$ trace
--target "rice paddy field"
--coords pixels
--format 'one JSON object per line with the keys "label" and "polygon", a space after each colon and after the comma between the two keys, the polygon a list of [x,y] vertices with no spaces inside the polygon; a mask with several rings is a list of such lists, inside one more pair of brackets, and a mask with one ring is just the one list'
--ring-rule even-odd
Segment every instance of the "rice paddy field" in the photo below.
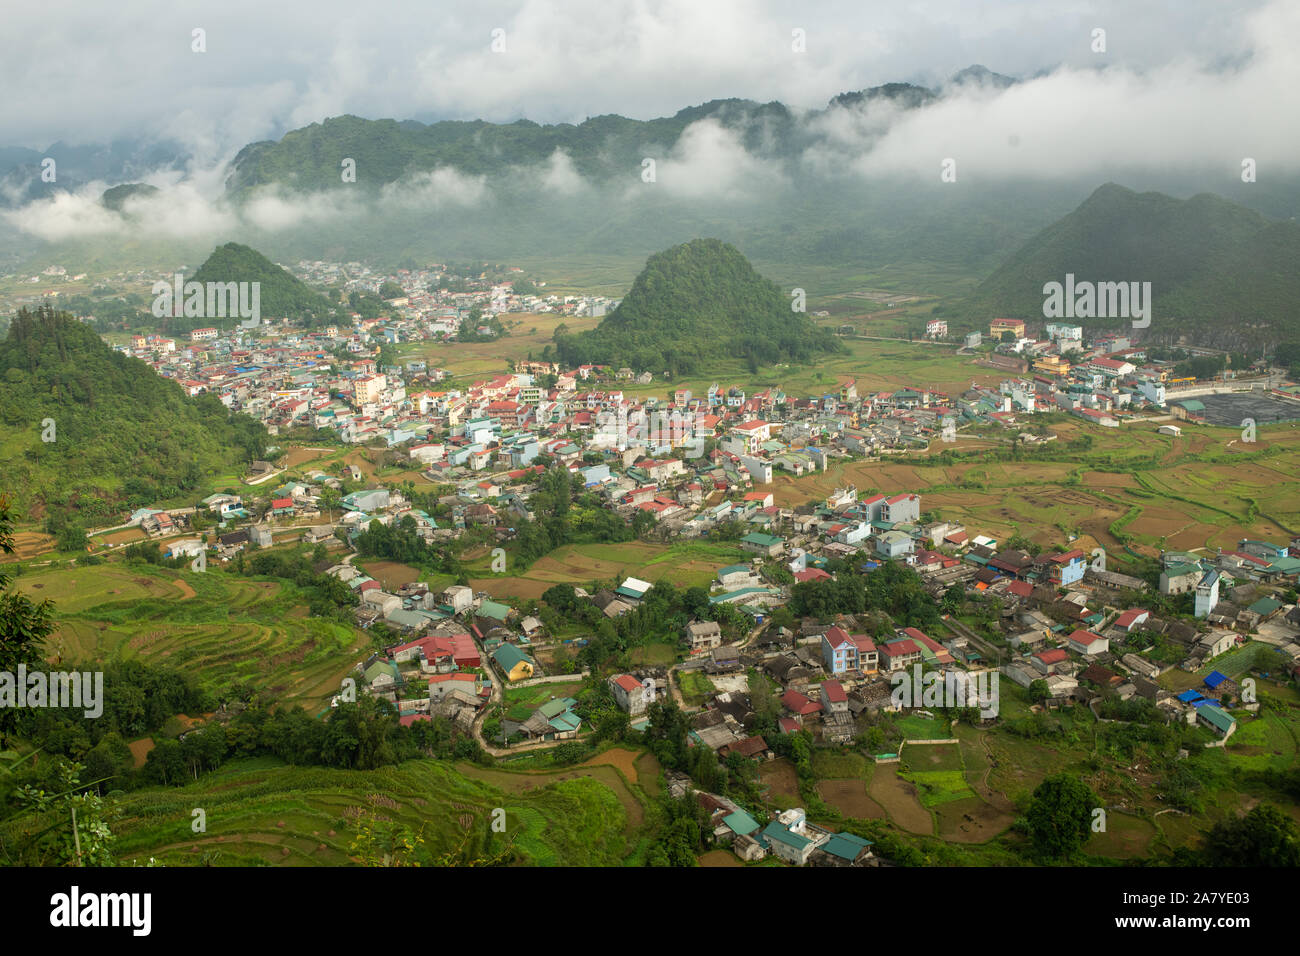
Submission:
{"label": "rice paddy field", "polygon": [[779,472],[772,486],[776,503],[786,507],[824,499],[835,488],[851,482],[862,492],[872,489],[921,493],[923,510],[937,510],[945,518],[962,521],[970,531],[1005,539],[1017,534],[1044,545],[1063,545],[1068,533],[1079,536],[1075,546],[1119,551],[1126,543],[1138,552],[1153,555],[1162,549],[1234,549],[1241,537],[1289,541],[1291,528],[1300,528],[1300,496],[1294,494],[1294,475],[1300,472],[1300,432],[1287,425],[1260,426],[1257,443],[1241,443],[1240,429],[1188,424],[1182,436],[1159,436],[1155,423],[1130,423],[1114,430],[1052,417],[1050,427],[1063,444],[1087,433],[1093,447],[1073,454],[1048,448],[1058,460],[1036,460],[1027,453],[1023,461],[962,461],[948,466],[915,454],[878,461],[834,462],[826,472],[796,478]]}
{"label": "rice paddy field", "polygon": [[342,680],[370,644],[364,633],[350,626],[309,617],[306,597],[288,582],[238,578],[215,569],[199,573],[117,563],[24,573],[16,579],[18,588],[33,599],[52,598],[59,628],[47,643],[48,660],[70,662],[137,659],[187,671],[215,690],[245,687],[272,695],[281,703],[317,710],[338,692]]}
{"label": "rice paddy field", "polygon": [[[115,798],[121,811],[116,850],[124,861],[153,859],[166,865],[338,866],[358,863],[357,821],[372,816],[405,828],[422,841],[413,858],[425,865],[468,865],[503,861],[521,865],[604,866],[635,862],[644,845],[647,797],[639,780],[628,781],[610,761],[557,773],[522,773],[421,759],[370,772],[290,767],[268,758],[231,762],[190,786],[128,793]],[[505,811],[506,831],[497,834],[490,827],[497,807]],[[193,808],[205,810],[206,832],[193,832]],[[637,759],[635,768],[658,771]]]}

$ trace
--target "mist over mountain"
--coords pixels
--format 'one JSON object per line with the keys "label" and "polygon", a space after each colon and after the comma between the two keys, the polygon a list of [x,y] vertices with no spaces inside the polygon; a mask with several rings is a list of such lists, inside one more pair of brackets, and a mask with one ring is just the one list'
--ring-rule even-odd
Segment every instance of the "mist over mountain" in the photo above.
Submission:
{"label": "mist over mountain", "polygon": [[[894,82],[836,95],[814,110],[742,98],[718,99],[646,121],[608,113],[573,123],[402,120],[338,116],[292,130],[279,139],[250,143],[217,167],[130,178],[161,189],[156,195],[138,189],[101,203],[101,184],[46,196],[23,192],[18,206],[0,212],[0,258],[18,253],[36,264],[119,256],[168,261],[233,239],[282,260],[323,258],[408,266],[447,258],[582,259],[613,257],[630,281],[635,260],[702,235],[716,236],[755,260],[789,267],[859,268],[903,289],[921,277],[926,292],[967,293],[1037,233],[1072,210],[1106,181],[1183,198],[1209,191],[1281,222],[1300,215],[1300,175],[1285,125],[1262,122],[1249,94],[1281,68],[1271,52],[1252,61],[1253,72],[1170,66],[1148,76],[1106,69],[1064,70],[1020,79],[972,65],[931,86]],[[1258,182],[1243,183],[1238,159],[1222,155],[1223,136],[1248,144],[1261,165]],[[1231,114],[1212,149],[1204,142],[1208,115]],[[1167,135],[1147,143],[1148,115],[1167,116]]]}

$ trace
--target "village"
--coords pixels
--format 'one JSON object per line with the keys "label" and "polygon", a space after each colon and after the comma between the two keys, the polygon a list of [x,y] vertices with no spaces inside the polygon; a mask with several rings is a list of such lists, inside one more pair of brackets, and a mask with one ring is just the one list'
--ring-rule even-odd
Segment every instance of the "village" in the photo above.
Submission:
{"label": "village", "polygon": [[[934,673],[943,679],[1003,678],[1030,693],[1036,709],[1097,708],[1103,700],[1145,698],[1169,720],[1206,728],[1219,746],[1237,729],[1229,709],[1257,709],[1251,690],[1216,670],[1197,688],[1174,693],[1158,681],[1171,668],[1192,673],[1249,641],[1272,645],[1281,673],[1300,674],[1300,609],[1285,597],[1300,577],[1300,542],[1243,541],[1229,553],[1164,551],[1158,584],[1106,569],[1105,556],[1069,546],[1031,552],[925,510],[920,496],[905,488],[865,493],[843,485],[821,502],[780,508],[770,489],[775,474],[816,475],[834,461],[884,457],[956,444],[961,429],[991,426],[1027,446],[1056,439],[1031,421],[1037,413],[1065,411],[1095,426],[1173,430],[1198,420],[1199,401],[1169,397],[1172,363],[1151,361],[1122,335],[1100,334],[1084,348],[1081,328],[1049,324],[1044,341],[1028,340],[1022,320],[994,319],[988,364],[1014,373],[1000,383],[949,396],[923,387],[861,393],[851,377],[824,394],[802,397],[717,383],[700,396],[679,387],[661,399],[624,394],[625,383],[652,384],[648,372],[532,361],[463,388],[438,388],[448,373],[418,360],[385,366],[382,347],[458,333],[473,298],[455,302],[392,302],[397,318],[355,320],[354,328],[305,331],[269,322],[256,329],[195,329],[187,344],[141,335],[126,349],[195,394],[209,392],[279,435],[301,427],[331,432],[342,444],[386,449],[430,485],[455,490],[439,499],[441,518],[407,500],[411,489],[369,480],[352,464],[335,474],[255,462],[241,493],[218,492],[198,503],[219,526],[211,536],[190,534],[195,509],[137,509],[127,522],[161,541],[167,557],[228,562],[244,550],[294,538],[339,552],[323,570],[357,594],[356,625],[382,624],[402,639],[357,663],[354,685],[397,706],[403,724],[442,716],[494,753],[555,745],[590,732],[569,696],[547,694],[548,682],[571,686],[572,673],[548,673],[537,652],[553,642],[539,617],[460,583],[436,590],[417,580],[389,589],[353,565],[354,543],[374,522],[393,527],[408,520],[428,546],[455,540],[469,529],[489,529],[494,544],[509,544],[517,522],[534,519],[530,500],[542,472],[558,466],[613,514],[676,539],[699,539],[740,524],[736,546],[752,557],[718,569],[707,600],[740,610],[750,626],[726,634],[715,620],[687,624],[671,664],[600,675],[633,729],[644,729],[653,702],[672,698],[689,713],[691,745],[762,762],[775,754],[755,725],[751,674],[777,688],[782,735],[808,730],[822,746],[853,746],[872,713],[973,707],[979,721],[996,719],[997,699],[899,698],[895,690]],[[833,579],[847,567],[869,575],[892,563],[916,573],[935,606],[955,596],[993,609],[993,625],[980,632],[945,613],[941,640],[918,628],[847,614],[775,621],[800,585]],[[746,861],[772,854],[793,864],[876,865],[869,840],[820,829],[797,807],[764,822],[722,795],[701,792],[718,842]],[[572,591],[609,620],[631,612],[645,600],[653,583],[628,576],[616,587]],[[537,298],[516,301],[506,284],[478,297],[488,307],[539,309]],[[1142,606],[1150,593],[1166,608],[1183,595],[1195,621]],[[535,707],[506,706],[508,689],[536,688]],[[551,307],[590,310],[592,302],[570,299]],[[669,785],[683,793],[695,788],[680,774]],[[931,322],[927,334],[945,339],[947,324]],[[971,333],[961,348],[976,350],[982,334]]]}

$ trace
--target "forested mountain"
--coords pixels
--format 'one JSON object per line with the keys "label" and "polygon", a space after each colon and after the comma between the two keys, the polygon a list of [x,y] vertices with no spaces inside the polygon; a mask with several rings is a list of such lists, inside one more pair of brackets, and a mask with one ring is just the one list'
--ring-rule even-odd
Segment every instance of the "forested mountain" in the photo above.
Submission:
{"label": "forested mountain", "polygon": [[[1042,321],[1045,283],[1064,282],[1068,272],[1079,282],[1150,282],[1153,301],[1151,327],[1144,335],[1154,341],[1170,341],[1194,329],[1205,344],[1216,342],[1227,348],[1262,345],[1293,337],[1300,329],[1300,269],[1300,225],[1269,220],[1256,212],[1215,195],[1200,194],[1183,201],[1157,192],[1138,193],[1114,184],[1105,184],[1075,210],[1037,235],[980,285],[966,301],[947,310],[977,328],[993,316],[1010,316]],[[1128,321],[1093,318],[1079,321],[1119,327]]]}
{"label": "forested mountain", "polygon": [[107,208],[117,211],[122,211],[128,200],[139,197],[150,197],[158,194],[160,190],[154,186],[142,183],[126,183],[111,187],[102,193],[100,201]]}
{"label": "forested mountain", "polygon": [[212,394],[189,398],[176,383],[160,377],[145,362],[112,350],[96,333],[69,315],[43,306],[35,311],[19,310],[0,346],[0,458],[4,463],[4,490],[15,495],[22,511],[35,518],[48,518],[47,527],[56,532],[69,517],[92,524],[110,524],[127,508],[150,505],[204,489],[204,480],[214,474],[242,471],[245,465],[265,452],[268,436],[260,422],[231,412]]}
{"label": "forested mountain", "polygon": [[[277,265],[265,256],[248,246],[231,242],[216,248],[193,276],[186,276],[186,281],[229,283],[234,282],[260,282],[259,302],[261,315],[270,318],[288,318],[303,321],[310,325],[337,321],[339,317],[335,303]],[[239,316],[228,316],[223,319],[210,316],[196,319],[172,318],[167,328],[179,331],[209,325],[216,327],[232,327],[239,323]]]}
{"label": "forested mountain", "polygon": [[[416,173],[449,166],[470,175],[503,173],[512,167],[534,165],[548,160],[558,149],[568,154],[578,174],[597,181],[636,173],[644,156],[663,156],[674,147],[688,125],[709,117],[736,134],[749,152],[772,157],[793,157],[820,137],[806,117],[798,118],[786,105],[731,98],[685,108],[670,116],[641,121],[613,114],[593,117],[579,124],[542,125],[525,119],[502,125],[481,121],[443,121],[427,125],[413,120],[365,119],[348,114],[288,132],[279,140],[249,144],[236,156],[226,185],[230,193],[241,196],[258,187],[272,185],[308,191],[349,187],[376,188]],[[874,100],[888,101],[907,110],[934,101],[937,94],[923,87],[898,82],[835,96],[824,113]],[[340,163],[345,157],[356,161],[356,184],[343,180]]]}
{"label": "forested mountain", "polygon": [[554,351],[565,365],[604,364],[662,373],[682,374],[707,367],[711,361],[747,358],[752,367],[783,361],[803,362],[839,348],[830,331],[818,328],[805,314],[792,310],[792,296],[755,271],[746,258],[732,246],[715,239],[696,239],[652,256],[617,309],[590,332],[557,336]]}

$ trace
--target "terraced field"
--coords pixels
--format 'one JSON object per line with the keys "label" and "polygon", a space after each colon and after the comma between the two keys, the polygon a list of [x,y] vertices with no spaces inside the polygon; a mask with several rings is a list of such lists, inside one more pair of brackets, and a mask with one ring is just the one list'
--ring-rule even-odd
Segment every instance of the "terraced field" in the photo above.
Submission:
{"label": "terraced field", "polygon": [[369,642],[363,633],[349,626],[308,616],[306,598],[292,585],[274,581],[241,579],[217,570],[197,573],[115,564],[23,574],[17,586],[34,598],[53,598],[59,627],[46,646],[50,661],[107,661],[133,658],[189,671],[217,691],[240,686],[271,693],[282,703],[315,710],[325,705]]}
{"label": "terraced field", "polygon": [[[618,795],[603,781],[574,772],[571,779],[547,781],[537,788],[513,790],[474,777],[478,769],[423,759],[371,772],[290,767],[265,759],[234,762],[188,787],[127,794],[119,798],[123,817],[117,828],[119,856],[126,861],[153,858],[167,865],[346,865],[357,862],[353,847],[357,819],[370,814],[408,829],[423,841],[414,857],[422,863],[464,864],[496,860],[537,865],[619,865],[627,851],[628,813]],[[493,833],[491,825],[496,807],[505,810],[505,833]],[[207,832],[193,832],[194,808],[205,811]]]}
{"label": "terraced field", "polygon": [[[1052,415],[1050,427],[1062,444],[1087,434],[1093,447],[1054,461],[970,462],[942,465],[916,453],[880,461],[835,462],[824,472],[798,478],[778,473],[772,487],[777,504],[787,507],[823,499],[836,487],[852,482],[863,493],[870,489],[914,492],[923,495],[923,507],[1000,539],[1019,534],[1044,545],[1060,545],[1068,532],[1080,535],[1075,546],[1119,549],[1126,540],[1139,551],[1154,555],[1161,548],[1234,548],[1242,537],[1267,540],[1288,539],[1300,525],[1300,499],[1293,493],[1293,475],[1300,471],[1300,431],[1287,425],[1262,426],[1256,443],[1241,443],[1239,429],[1190,424],[1179,438],[1157,434],[1153,423],[1131,423],[1117,429],[1100,428]],[[989,436],[1005,441],[1007,434],[991,432]]]}

